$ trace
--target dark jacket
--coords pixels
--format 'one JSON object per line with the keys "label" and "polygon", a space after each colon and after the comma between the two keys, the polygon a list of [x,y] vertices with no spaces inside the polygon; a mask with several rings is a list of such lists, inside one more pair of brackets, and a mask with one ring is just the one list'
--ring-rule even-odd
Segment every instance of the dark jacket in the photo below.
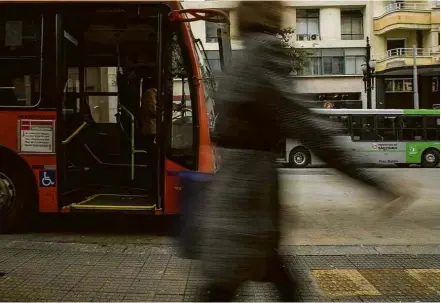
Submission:
{"label": "dark jacket", "polygon": [[247,34],[243,37],[245,49],[242,54],[220,80],[216,103],[218,117],[213,136],[222,158],[222,164],[212,183],[206,191],[199,217],[202,228],[201,238],[202,256],[205,272],[209,278],[227,283],[235,283],[246,279],[259,280],[265,275],[267,257],[274,252],[279,243],[279,207],[277,174],[274,162],[275,154],[271,152],[281,137],[299,140],[316,155],[332,167],[386,195],[393,196],[380,182],[364,173],[340,150],[334,145],[332,136],[338,133],[338,129],[309,111],[292,91],[292,80],[287,75],[289,60],[285,55],[276,37],[268,34]]}

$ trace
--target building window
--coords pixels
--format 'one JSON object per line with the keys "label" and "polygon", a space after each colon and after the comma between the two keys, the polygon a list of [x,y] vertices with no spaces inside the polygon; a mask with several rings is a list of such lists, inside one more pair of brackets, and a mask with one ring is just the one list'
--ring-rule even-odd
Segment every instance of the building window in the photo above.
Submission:
{"label": "building window", "polygon": [[309,66],[303,71],[302,75],[361,75],[362,71],[361,66],[365,59],[364,53],[364,49],[360,48],[355,48],[351,49],[330,49],[312,50],[308,50],[311,55],[311,60]]}
{"label": "building window", "polygon": [[219,51],[215,50],[216,51],[210,50],[212,51],[207,50],[206,53],[209,64],[213,72],[214,71],[220,71],[221,69],[221,65]]}
{"label": "building window", "polygon": [[341,40],[364,40],[363,25],[363,15],[361,11],[341,11]]}
{"label": "building window", "polygon": [[385,79],[385,91],[386,93],[407,92],[413,92],[413,80],[410,78],[403,78],[399,79]]}
{"label": "building window", "polygon": [[319,29],[319,10],[316,9],[312,10],[304,10],[300,9],[296,11],[296,28],[297,40],[318,40],[320,32]]}
{"label": "building window", "polygon": [[[206,39],[206,43],[217,43],[217,29],[220,28],[227,26],[223,23],[205,22]],[[228,14],[229,12],[227,11],[223,11],[226,12]]]}

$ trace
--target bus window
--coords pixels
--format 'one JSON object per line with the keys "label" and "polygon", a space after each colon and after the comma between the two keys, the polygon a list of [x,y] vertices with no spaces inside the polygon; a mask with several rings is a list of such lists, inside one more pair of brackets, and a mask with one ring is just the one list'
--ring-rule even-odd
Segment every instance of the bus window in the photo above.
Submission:
{"label": "bus window", "polygon": [[17,12],[2,10],[0,13],[0,84],[0,106],[32,106],[38,103],[40,96],[40,75],[41,53],[41,29],[42,19],[40,15],[36,14],[29,14],[29,12],[21,11],[18,16],[14,16]]}
{"label": "bus window", "polygon": [[398,139],[398,129],[399,127],[398,118],[394,116],[377,116],[377,133],[378,141],[397,141]]}
{"label": "bus window", "polygon": [[87,100],[94,122],[99,123],[116,123],[116,117],[118,105],[118,97],[117,95],[118,91],[116,79],[117,68],[116,66],[112,67],[87,67],[85,70],[85,90],[88,94],[89,92],[100,93],[112,93],[115,95],[88,95]]}
{"label": "bus window", "polygon": [[439,141],[440,139],[440,116],[426,116],[425,118],[426,136],[426,140],[431,141]]}
{"label": "bus window", "polygon": [[376,141],[376,133],[374,127],[374,116],[358,116],[354,115],[353,117],[352,115],[352,135],[353,141]]}
{"label": "bus window", "polygon": [[403,116],[402,121],[402,140],[405,141],[422,141],[424,137],[423,121],[423,117],[413,116]]}
{"label": "bus window", "polygon": [[181,41],[176,31],[173,33],[169,51],[171,60],[169,63],[169,83],[173,83],[173,102],[171,118],[172,121],[171,126],[167,153],[169,158],[186,167],[191,169],[195,168],[196,163],[194,139],[194,134],[195,130],[194,123],[194,103],[192,99],[195,97],[193,84],[190,80],[191,76],[188,71],[184,52],[180,45]]}

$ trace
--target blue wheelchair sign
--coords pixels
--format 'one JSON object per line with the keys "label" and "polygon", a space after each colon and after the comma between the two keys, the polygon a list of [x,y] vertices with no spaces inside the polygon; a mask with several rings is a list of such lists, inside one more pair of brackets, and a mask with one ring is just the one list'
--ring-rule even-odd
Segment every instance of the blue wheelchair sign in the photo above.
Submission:
{"label": "blue wheelchair sign", "polygon": [[39,172],[40,186],[41,187],[55,187],[56,183],[55,172],[54,170],[44,170]]}

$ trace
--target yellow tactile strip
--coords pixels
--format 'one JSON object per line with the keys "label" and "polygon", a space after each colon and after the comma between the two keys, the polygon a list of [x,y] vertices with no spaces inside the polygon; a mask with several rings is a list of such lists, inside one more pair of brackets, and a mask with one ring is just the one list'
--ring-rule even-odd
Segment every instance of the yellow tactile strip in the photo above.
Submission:
{"label": "yellow tactile strip", "polygon": [[439,269],[342,269],[312,270],[313,275],[324,295],[329,298],[342,297],[367,296],[387,296],[394,295],[405,296],[424,295],[428,296],[439,295],[439,289],[440,273]]}

